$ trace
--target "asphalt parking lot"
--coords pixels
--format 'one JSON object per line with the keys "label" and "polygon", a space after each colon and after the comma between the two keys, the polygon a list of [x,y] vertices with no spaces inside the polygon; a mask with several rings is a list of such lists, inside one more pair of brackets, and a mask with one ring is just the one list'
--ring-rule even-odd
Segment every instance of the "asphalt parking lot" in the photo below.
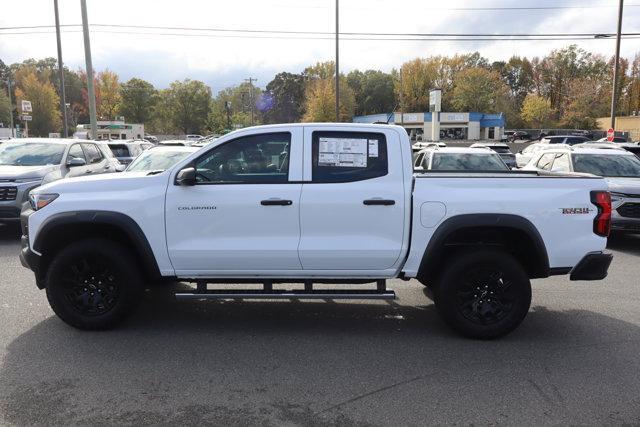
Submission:
{"label": "asphalt parking lot", "polygon": [[399,296],[395,302],[228,302],[174,301],[170,289],[156,286],[147,291],[142,308],[118,330],[96,333],[81,332],[65,325],[52,314],[44,293],[35,287],[33,277],[18,261],[19,242],[16,229],[0,226],[0,423],[17,425],[106,424],[330,425],[485,424],[639,424],[640,416],[640,236],[617,237],[609,243],[615,257],[609,276],[604,282],[573,282],[557,277],[534,282],[534,300],[527,320],[516,332],[501,340],[486,342],[466,340],[455,335],[440,321],[418,282],[392,282]]}

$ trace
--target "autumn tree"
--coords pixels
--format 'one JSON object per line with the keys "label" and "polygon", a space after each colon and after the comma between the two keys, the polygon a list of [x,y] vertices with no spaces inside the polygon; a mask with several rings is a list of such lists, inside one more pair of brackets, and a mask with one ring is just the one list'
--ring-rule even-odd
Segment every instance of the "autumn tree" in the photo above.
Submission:
{"label": "autumn tree", "polygon": [[120,107],[121,98],[119,78],[117,74],[108,70],[104,71],[100,72],[96,75],[97,89],[100,94],[100,103],[96,102],[97,114],[98,117],[104,120],[114,120]]}
{"label": "autumn tree", "polygon": [[[305,113],[303,119],[306,122],[332,122],[336,120],[335,96],[335,66],[333,62],[325,62],[314,65],[305,69],[304,74],[306,78],[305,89]],[[345,77],[341,74],[340,79],[340,110],[338,115],[340,121],[351,121],[354,113],[355,103],[353,92],[348,85]]]}
{"label": "autumn tree", "polygon": [[530,126],[534,128],[543,128],[549,126],[553,112],[550,101],[541,95],[530,94],[525,97],[522,108],[521,115],[522,119]]}
{"label": "autumn tree", "polygon": [[125,117],[126,122],[146,124],[152,117],[157,100],[157,92],[152,84],[144,80],[136,78],[133,78],[121,85],[120,93],[121,99],[119,110],[119,114]]}
{"label": "autumn tree", "polygon": [[31,71],[20,75],[20,79],[16,81],[16,100],[19,106],[22,100],[26,100],[31,101],[32,107],[32,120],[29,124],[29,132],[31,135],[46,136],[51,132],[59,132],[61,125],[61,120],[59,108],[59,98],[52,84],[47,80],[42,81],[38,77],[35,70],[31,69]]}
{"label": "autumn tree", "polygon": [[508,95],[508,90],[505,84],[501,80],[499,75],[494,71],[490,71],[484,68],[469,68],[457,74],[455,85],[452,95],[452,104],[457,110],[462,111],[499,112],[498,106]]}
{"label": "autumn tree", "polygon": [[0,121],[3,125],[1,127],[9,127],[10,123],[11,115],[13,111],[13,107],[12,106],[9,98],[4,90],[0,90]]}

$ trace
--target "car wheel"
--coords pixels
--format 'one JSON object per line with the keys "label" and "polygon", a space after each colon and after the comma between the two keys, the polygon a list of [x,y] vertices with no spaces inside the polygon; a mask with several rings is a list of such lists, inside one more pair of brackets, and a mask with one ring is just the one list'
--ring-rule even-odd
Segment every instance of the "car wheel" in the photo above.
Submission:
{"label": "car wheel", "polygon": [[490,248],[459,253],[440,275],[434,291],[436,308],[447,324],[464,336],[480,339],[492,339],[508,334],[516,328],[525,318],[531,303],[531,288],[529,278],[520,263],[508,253]]}
{"label": "car wheel", "polygon": [[109,329],[115,326],[131,313],[141,298],[143,286],[139,270],[126,248],[114,242],[104,239],[88,239],[69,244],[56,255],[49,265],[46,280],[46,292],[49,303],[55,314],[68,324],[80,329],[91,330]]}

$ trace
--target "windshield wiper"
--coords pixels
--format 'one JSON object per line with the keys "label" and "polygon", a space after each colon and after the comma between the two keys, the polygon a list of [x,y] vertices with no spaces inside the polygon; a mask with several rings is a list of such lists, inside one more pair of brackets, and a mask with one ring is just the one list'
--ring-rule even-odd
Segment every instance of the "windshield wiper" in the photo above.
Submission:
{"label": "windshield wiper", "polygon": [[153,170],[151,171],[150,171],[145,175],[148,175],[146,176],[159,174],[165,171],[163,170]]}

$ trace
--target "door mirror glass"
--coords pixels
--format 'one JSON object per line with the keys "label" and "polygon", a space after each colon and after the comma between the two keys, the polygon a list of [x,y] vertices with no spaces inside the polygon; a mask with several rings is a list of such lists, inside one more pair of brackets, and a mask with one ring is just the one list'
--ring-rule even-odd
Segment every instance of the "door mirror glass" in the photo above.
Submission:
{"label": "door mirror glass", "polygon": [[72,167],[84,166],[86,165],[86,161],[84,159],[80,158],[74,158],[76,157],[68,159],[66,165],[71,168]]}
{"label": "door mirror glass", "polygon": [[188,167],[179,171],[176,177],[176,184],[183,186],[191,186],[195,185],[196,181],[196,169],[193,167]]}

